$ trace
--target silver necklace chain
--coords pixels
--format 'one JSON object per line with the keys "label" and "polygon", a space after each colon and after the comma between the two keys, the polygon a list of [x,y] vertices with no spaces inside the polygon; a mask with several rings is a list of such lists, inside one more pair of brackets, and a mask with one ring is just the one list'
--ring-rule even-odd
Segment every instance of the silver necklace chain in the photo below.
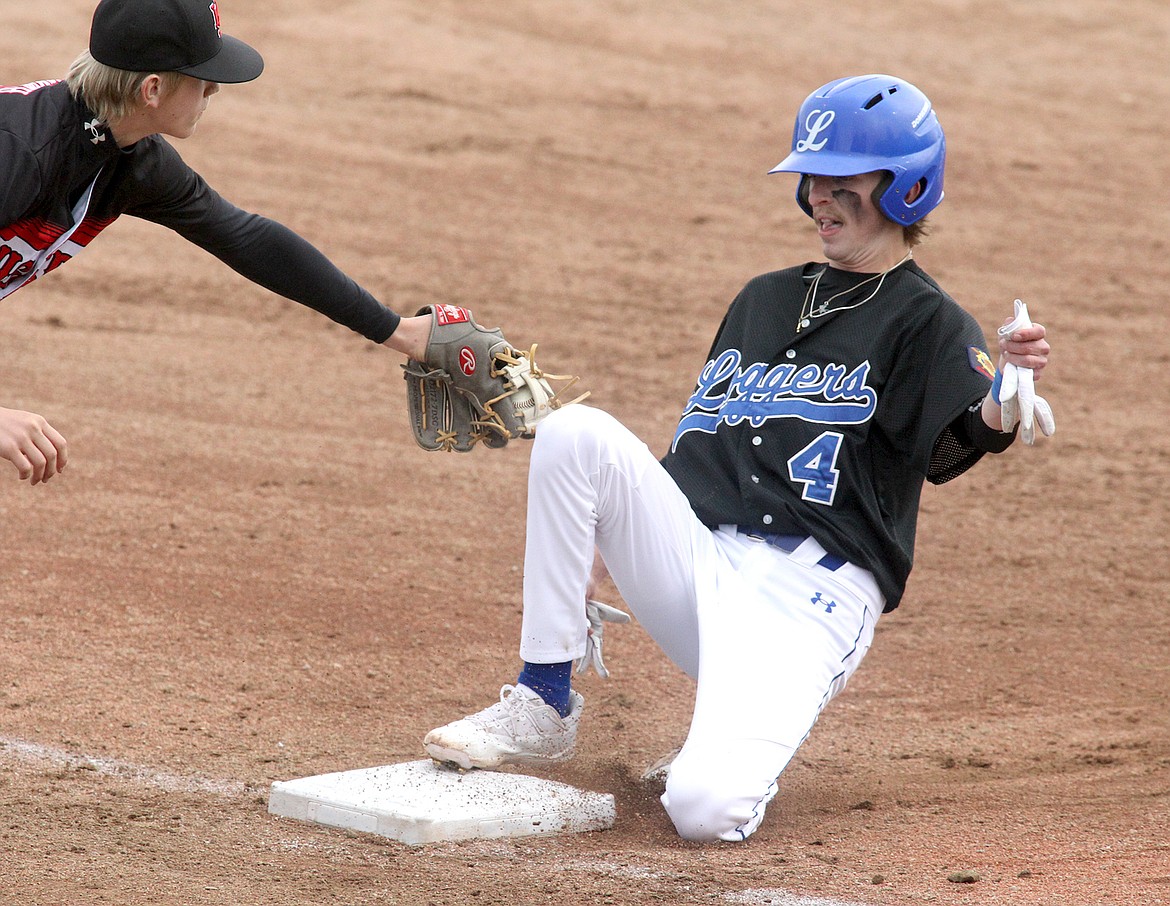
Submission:
{"label": "silver necklace chain", "polygon": [[[864,280],[855,286],[837,293],[817,304],[816,293],[821,279],[828,269],[827,266],[817,273],[810,285],[805,297],[796,327],[797,334],[813,319],[822,317],[826,315],[859,307],[873,298],[880,290],[887,275],[912,257],[912,253],[908,252],[903,258],[887,269]],[[855,303],[834,308],[829,308],[830,304],[838,298],[852,294],[874,280],[878,281],[877,285],[869,295]]]}

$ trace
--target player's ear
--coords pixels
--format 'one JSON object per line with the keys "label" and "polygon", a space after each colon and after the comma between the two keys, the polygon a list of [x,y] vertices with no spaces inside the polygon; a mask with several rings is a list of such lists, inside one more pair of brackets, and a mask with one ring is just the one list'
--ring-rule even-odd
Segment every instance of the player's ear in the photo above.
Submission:
{"label": "player's ear", "polygon": [[163,79],[157,74],[151,73],[144,78],[140,84],[136,96],[136,101],[147,107],[157,107],[163,93]]}
{"label": "player's ear", "polygon": [[906,200],[906,204],[913,204],[921,195],[925,187],[925,178],[918,181],[907,193]]}

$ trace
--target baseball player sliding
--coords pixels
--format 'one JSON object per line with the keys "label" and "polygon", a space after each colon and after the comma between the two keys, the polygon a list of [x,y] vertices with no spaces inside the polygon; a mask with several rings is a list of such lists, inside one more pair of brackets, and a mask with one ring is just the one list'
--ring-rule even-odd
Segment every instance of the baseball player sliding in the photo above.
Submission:
{"label": "baseball player sliding", "polygon": [[573,661],[605,673],[600,649],[603,621],[618,615],[591,600],[607,569],[627,605],[664,652],[697,683],[693,718],[684,744],[669,767],[662,802],[681,837],[698,841],[742,841],[758,828],[785,768],[828,702],[842,690],[871,645],[878,617],[899,605],[910,569],[922,480],[943,484],[1016,439],[1000,408],[1010,394],[1012,418],[1052,433],[1052,412],[1031,388],[1050,355],[1044,327],[1017,316],[999,339],[997,370],[979,326],[913,259],[927,216],[943,199],[945,136],[928,98],[914,85],[886,74],[833,80],[808,96],[796,118],[791,153],[771,171],[799,173],[796,200],[815,225],[825,259],[755,277],[737,295],[720,325],[666,455],[661,460],[611,416],[595,408],[569,405],[548,416],[537,433],[531,461],[520,652],[524,664],[516,684],[503,686],[498,704],[428,733],[423,744],[431,758],[469,769],[570,758],[585,702],[570,682]]}

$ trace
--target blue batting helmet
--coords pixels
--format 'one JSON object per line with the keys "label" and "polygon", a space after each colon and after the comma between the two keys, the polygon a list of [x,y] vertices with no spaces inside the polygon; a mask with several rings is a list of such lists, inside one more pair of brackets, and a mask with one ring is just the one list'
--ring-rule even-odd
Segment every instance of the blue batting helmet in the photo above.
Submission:
{"label": "blue batting helmet", "polygon": [[[928,215],[943,199],[943,175],[945,159],[945,136],[928,98],[914,85],[890,75],[873,74],[835,80],[814,91],[803,103],[795,121],[791,153],[768,173],[787,172],[812,175],[847,176],[877,171],[889,174],[874,194],[874,202],[889,219],[906,226]],[[797,200],[805,212],[811,216],[806,179],[802,178],[797,189]],[[915,186],[920,186],[917,196],[906,201]]]}

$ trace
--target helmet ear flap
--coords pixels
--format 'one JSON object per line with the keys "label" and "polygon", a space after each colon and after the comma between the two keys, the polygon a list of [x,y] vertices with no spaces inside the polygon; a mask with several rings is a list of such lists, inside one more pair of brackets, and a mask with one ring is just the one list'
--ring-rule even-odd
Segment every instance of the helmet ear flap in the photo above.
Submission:
{"label": "helmet ear flap", "polygon": [[871,199],[874,206],[879,211],[884,211],[881,200],[887,190],[891,185],[894,180],[894,172],[888,171],[882,171],[882,175],[878,183],[875,187],[871,195]]}
{"label": "helmet ear flap", "polygon": [[809,199],[811,184],[811,177],[807,174],[801,174],[797,187],[796,196],[799,205],[806,215],[812,217],[813,213]]}

